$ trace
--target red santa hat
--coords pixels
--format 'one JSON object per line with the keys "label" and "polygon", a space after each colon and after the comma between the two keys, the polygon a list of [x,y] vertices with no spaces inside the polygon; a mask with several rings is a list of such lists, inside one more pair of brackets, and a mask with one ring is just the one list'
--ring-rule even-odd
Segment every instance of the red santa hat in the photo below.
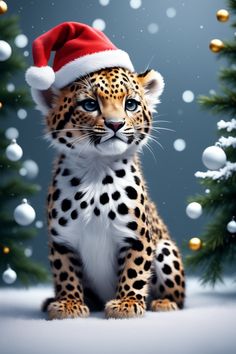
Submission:
{"label": "red santa hat", "polygon": [[[65,22],[53,28],[44,34],[35,39],[33,43],[33,54],[34,66],[31,66],[26,72],[26,80],[33,90],[33,97],[36,98],[40,90],[46,90],[52,86],[60,89],[72,82],[77,78],[98,70],[104,68],[113,67],[117,66],[126,68],[133,72],[134,68],[128,54],[124,51],[119,49],[106,37],[104,33],[83,23],[71,22]],[[56,51],[52,67],[48,66],[48,62],[52,51]]]}

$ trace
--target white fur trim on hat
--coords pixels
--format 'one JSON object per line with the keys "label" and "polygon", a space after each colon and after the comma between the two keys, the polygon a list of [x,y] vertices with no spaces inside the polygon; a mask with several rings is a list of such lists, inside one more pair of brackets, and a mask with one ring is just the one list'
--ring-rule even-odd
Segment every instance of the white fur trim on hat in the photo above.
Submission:
{"label": "white fur trim on hat", "polygon": [[55,79],[54,86],[57,88],[62,88],[75,80],[80,77],[98,70],[111,67],[122,67],[134,72],[134,68],[128,54],[124,51],[119,49],[115,50],[108,50],[91,54],[89,54],[74,60],[68,63],[55,73]]}
{"label": "white fur trim on hat", "polygon": [[45,66],[41,67],[31,66],[31,67],[27,69],[25,76],[26,81],[32,88],[40,90],[46,90],[54,83],[55,79],[55,74],[53,70],[50,66]]}

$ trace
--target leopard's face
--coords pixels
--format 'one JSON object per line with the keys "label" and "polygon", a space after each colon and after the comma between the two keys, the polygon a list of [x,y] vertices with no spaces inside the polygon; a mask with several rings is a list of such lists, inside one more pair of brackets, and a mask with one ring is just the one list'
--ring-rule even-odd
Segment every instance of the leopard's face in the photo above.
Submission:
{"label": "leopard's face", "polygon": [[70,85],[60,91],[58,96],[55,100],[54,104],[47,117],[47,125],[48,133],[54,145],[61,150],[79,154],[86,157],[88,154],[101,155],[112,155],[117,156],[125,154],[128,151],[133,152],[140,148],[147,141],[151,129],[152,119],[152,113],[164,86],[161,75],[153,70],[140,74],[132,73],[124,68],[111,68],[98,71],[77,80]]}

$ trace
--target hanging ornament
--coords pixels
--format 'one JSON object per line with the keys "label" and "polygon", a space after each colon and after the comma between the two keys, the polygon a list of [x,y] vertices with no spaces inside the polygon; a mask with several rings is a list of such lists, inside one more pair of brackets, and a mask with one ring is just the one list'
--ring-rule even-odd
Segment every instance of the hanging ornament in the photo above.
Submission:
{"label": "hanging ornament", "polygon": [[22,167],[19,172],[21,174],[19,175],[25,176],[30,179],[32,179],[36,178],[39,172],[39,168],[36,162],[32,160],[25,160],[22,165]]}
{"label": "hanging ornament", "polygon": [[0,2],[0,15],[3,14],[5,14],[7,12],[8,8],[7,4],[5,3],[7,2],[1,1]]}
{"label": "hanging ornament", "polygon": [[230,16],[228,11],[224,9],[221,9],[216,12],[216,17],[219,22],[227,22],[229,18],[229,16]]}
{"label": "hanging ornament", "polygon": [[227,228],[228,232],[233,234],[236,233],[236,220],[235,222],[234,218],[227,224]]}
{"label": "hanging ornament", "polygon": [[190,249],[193,251],[199,251],[197,250],[201,249],[202,245],[202,243],[201,239],[197,237],[194,237],[190,239],[188,244]]}
{"label": "hanging ornament", "polygon": [[223,149],[221,147],[217,146],[210,146],[203,151],[202,157],[202,161],[203,163],[208,169],[213,170],[217,170],[224,166],[226,162],[227,158],[225,153]]}
{"label": "hanging ornament", "polygon": [[11,143],[6,149],[6,155],[9,160],[14,161],[18,161],[23,156],[23,152],[21,147],[16,143],[16,139],[12,139]]}
{"label": "hanging ornament", "polygon": [[191,202],[193,203],[188,204],[186,208],[186,214],[192,219],[196,219],[201,216],[202,212],[202,207],[199,203],[195,202]]}
{"label": "hanging ornament", "polygon": [[221,51],[224,47],[224,43],[220,40],[218,39],[215,39],[211,40],[211,41],[209,45],[210,50],[215,53],[217,53]]}
{"label": "hanging ornament", "polygon": [[12,269],[11,268],[9,265],[6,270],[3,272],[2,277],[3,281],[7,284],[12,284],[16,281],[17,277],[17,276],[16,272]]}
{"label": "hanging ornament", "polygon": [[4,246],[3,249],[3,253],[5,254],[9,254],[10,252],[10,248],[6,246]]}
{"label": "hanging ornament", "polygon": [[6,41],[0,40],[0,61],[5,61],[10,58],[11,54],[12,54],[12,50],[11,47]]}
{"label": "hanging ornament", "polygon": [[20,225],[25,226],[30,225],[35,219],[36,215],[35,211],[32,206],[29,205],[27,201],[27,199],[23,199],[21,204],[16,207],[14,211],[14,218],[16,222]]}

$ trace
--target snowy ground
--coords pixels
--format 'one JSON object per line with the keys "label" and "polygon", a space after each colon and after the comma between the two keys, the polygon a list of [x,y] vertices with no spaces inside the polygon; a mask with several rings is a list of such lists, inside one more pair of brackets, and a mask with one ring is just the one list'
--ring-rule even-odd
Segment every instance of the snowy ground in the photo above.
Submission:
{"label": "snowy ground", "polygon": [[105,320],[102,313],[92,313],[88,319],[46,321],[44,315],[39,310],[40,304],[45,297],[52,295],[52,289],[39,287],[27,290],[10,288],[0,290],[0,353],[5,354],[41,354],[60,353],[77,354],[108,354],[134,354],[155,354],[194,354],[230,354],[236,353],[236,283],[228,279],[224,286],[220,285],[213,290],[209,288],[202,288],[196,280],[190,278],[187,283],[187,295],[186,308],[181,311],[169,313],[154,313],[148,312],[144,318],[140,319],[118,320]]}

